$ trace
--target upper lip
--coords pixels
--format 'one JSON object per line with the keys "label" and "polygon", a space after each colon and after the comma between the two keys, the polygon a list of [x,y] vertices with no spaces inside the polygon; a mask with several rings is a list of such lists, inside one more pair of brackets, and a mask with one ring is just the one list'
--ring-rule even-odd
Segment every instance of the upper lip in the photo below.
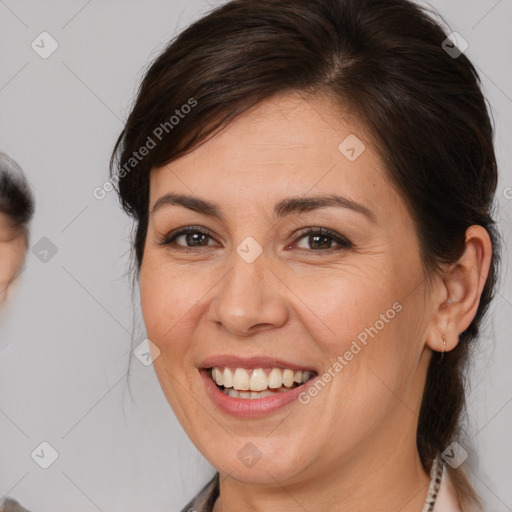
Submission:
{"label": "upper lip", "polygon": [[230,367],[251,369],[264,368],[276,368],[296,370],[304,370],[317,372],[311,365],[305,364],[299,364],[272,357],[264,356],[241,357],[233,355],[216,355],[208,358],[202,361],[199,366],[200,368],[207,369],[214,367]]}

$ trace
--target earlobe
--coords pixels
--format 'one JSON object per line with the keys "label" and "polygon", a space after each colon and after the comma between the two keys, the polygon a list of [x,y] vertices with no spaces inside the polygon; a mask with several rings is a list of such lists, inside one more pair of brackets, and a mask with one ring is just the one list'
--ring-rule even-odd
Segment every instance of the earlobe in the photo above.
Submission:
{"label": "earlobe", "polygon": [[465,249],[459,260],[452,265],[436,285],[439,292],[437,302],[433,304],[434,308],[432,321],[427,336],[427,345],[433,350],[442,352],[452,350],[458,344],[459,334],[468,328],[476,314],[482,293],[489,271],[492,254],[492,246],[489,235],[482,226],[474,225],[467,229],[465,239]]}

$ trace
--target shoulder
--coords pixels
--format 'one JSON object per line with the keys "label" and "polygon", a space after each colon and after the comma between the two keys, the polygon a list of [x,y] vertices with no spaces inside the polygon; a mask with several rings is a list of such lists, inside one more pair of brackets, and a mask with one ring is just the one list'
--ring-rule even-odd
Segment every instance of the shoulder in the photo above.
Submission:
{"label": "shoulder", "polygon": [[[219,473],[216,473],[214,476],[201,490],[182,510],[181,512],[211,512],[214,504],[219,494]],[[2,512],[1,508],[0,512]]]}
{"label": "shoulder", "polygon": [[18,502],[14,500],[9,498],[5,498],[5,499],[0,500],[0,512],[29,512],[26,508],[22,507]]}
{"label": "shoulder", "polygon": [[478,512],[473,508],[468,508],[468,506],[462,507],[458,498],[450,473],[444,464],[441,482],[433,512]]}

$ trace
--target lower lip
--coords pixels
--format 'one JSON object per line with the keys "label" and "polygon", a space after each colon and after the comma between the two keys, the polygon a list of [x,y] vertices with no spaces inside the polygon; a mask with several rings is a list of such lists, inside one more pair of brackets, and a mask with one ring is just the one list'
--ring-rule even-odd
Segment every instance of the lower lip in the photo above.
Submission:
{"label": "lower lip", "polygon": [[244,399],[231,397],[223,393],[213,381],[210,376],[210,370],[200,369],[199,371],[204,381],[207,392],[214,404],[223,412],[238,417],[258,417],[267,415],[295,401],[301,393],[307,390],[310,385],[314,382],[317,376],[313,377],[304,384],[285,392],[279,392],[274,395],[258,399]]}

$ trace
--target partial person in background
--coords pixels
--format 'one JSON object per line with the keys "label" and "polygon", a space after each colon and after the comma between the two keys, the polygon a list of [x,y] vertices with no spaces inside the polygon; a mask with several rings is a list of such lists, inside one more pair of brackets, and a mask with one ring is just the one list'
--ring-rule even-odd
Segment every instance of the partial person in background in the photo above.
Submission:
{"label": "partial person in background", "polygon": [[4,303],[10,290],[20,271],[24,260],[29,239],[28,224],[33,214],[34,208],[33,197],[27,182],[19,165],[4,153],[0,153],[0,302]]}
{"label": "partial person in background", "polygon": [[[4,153],[0,153],[0,306],[4,305],[13,286],[22,269],[29,241],[29,223],[34,211],[34,202],[32,194],[20,167]],[[0,496],[0,512],[30,512],[15,501],[7,497]]]}

